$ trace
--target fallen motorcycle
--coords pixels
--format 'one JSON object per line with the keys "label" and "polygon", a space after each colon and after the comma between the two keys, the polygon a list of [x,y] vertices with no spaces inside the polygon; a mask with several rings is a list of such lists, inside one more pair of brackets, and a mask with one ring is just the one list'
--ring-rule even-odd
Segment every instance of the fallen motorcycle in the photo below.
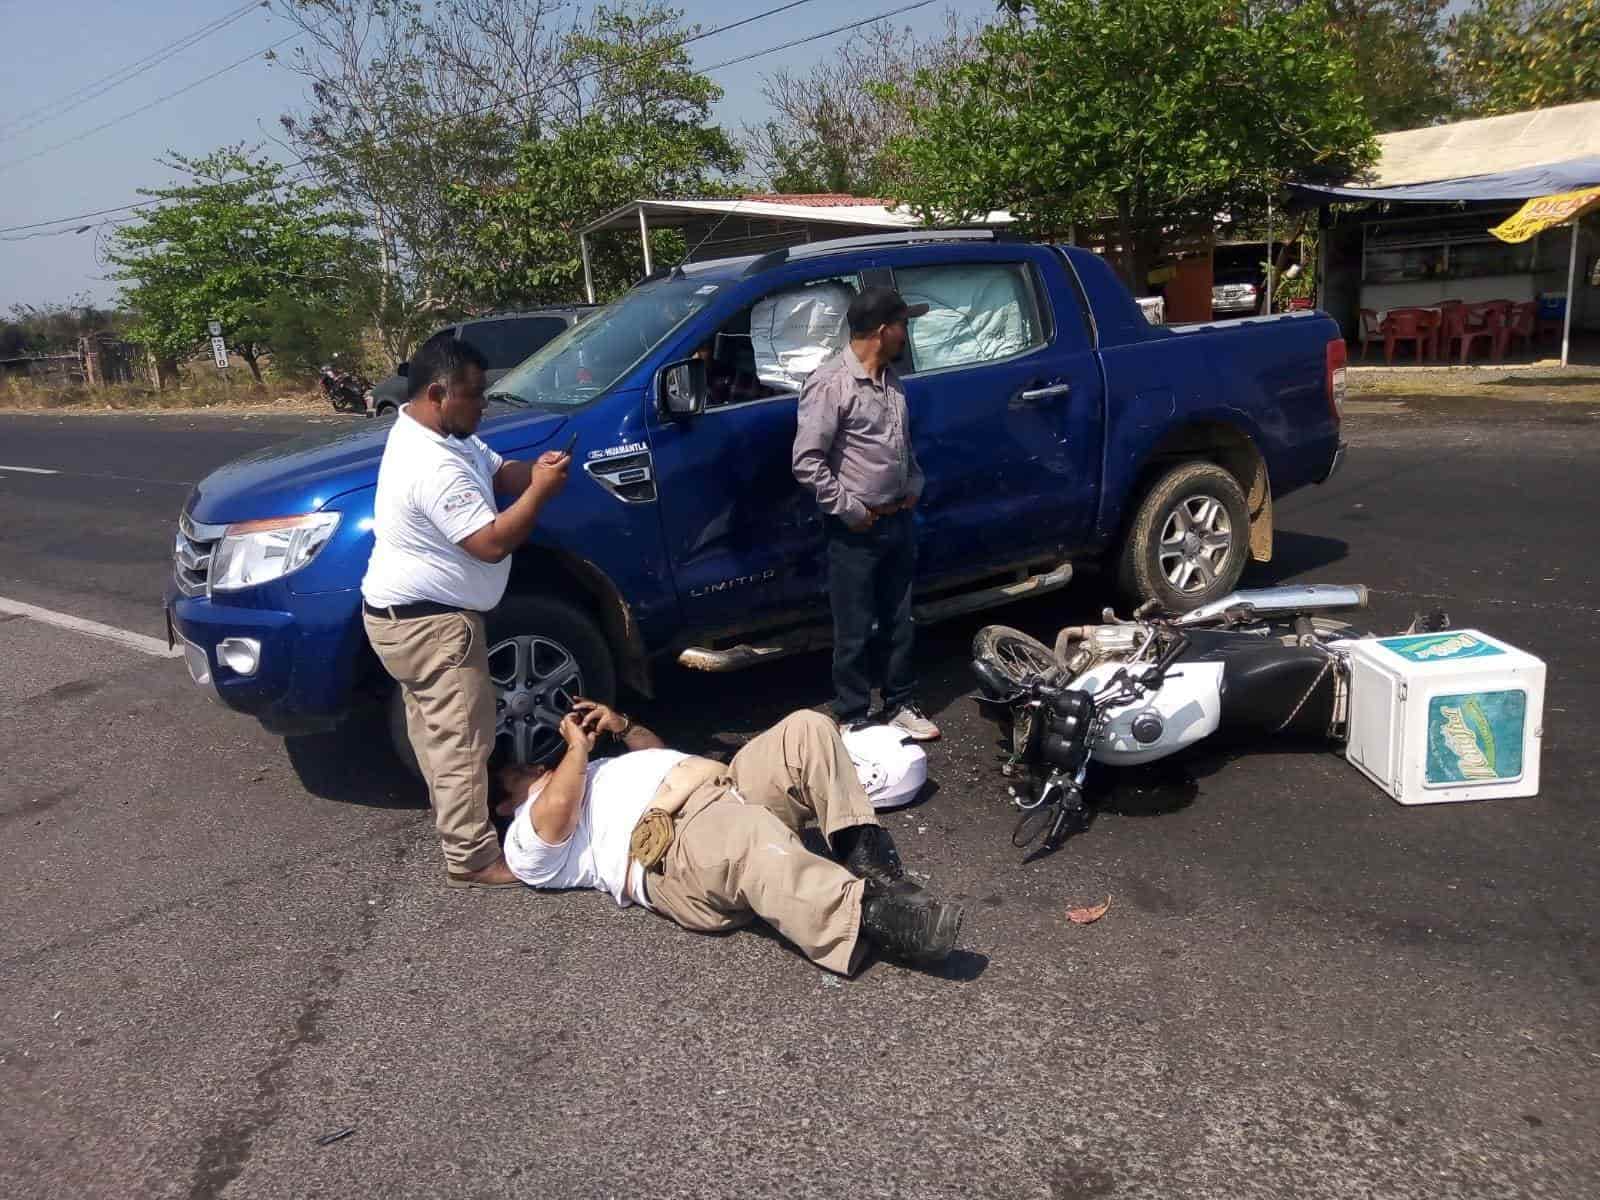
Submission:
{"label": "fallen motorcycle", "polygon": [[[1121,766],[1152,763],[1214,736],[1320,738],[1337,745],[1347,739],[1351,712],[1349,648],[1369,636],[1325,614],[1367,606],[1365,587],[1301,586],[1237,592],[1183,615],[1159,615],[1153,602],[1123,621],[1107,608],[1100,624],[1061,629],[1053,648],[1018,630],[994,624],[981,629],[974,638],[972,664],[981,708],[1000,721],[1007,735],[1002,773],[1012,779],[1012,802],[1022,811],[1011,840],[1022,849],[1041,839],[1047,851],[1088,826],[1093,814],[1083,789],[1090,762]],[[1445,613],[1437,611],[1416,619],[1406,634],[1440,631],[1449,625]]]}
{"label": "fallen motorcycle", "polygon": [[337,412],[362,412],[370,418],[374,415],[372,384],[357,373],[339,370],[333,364],[323,364],[319,371],[319,381],[324,394]]}

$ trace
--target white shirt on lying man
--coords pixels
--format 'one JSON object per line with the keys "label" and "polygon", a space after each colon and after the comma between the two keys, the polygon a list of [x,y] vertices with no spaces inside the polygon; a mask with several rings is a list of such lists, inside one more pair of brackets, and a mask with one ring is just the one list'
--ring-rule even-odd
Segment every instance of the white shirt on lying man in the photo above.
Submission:
{"label": "white shirt on lying man", "polygon": [[548,774],[533,784],[526,797],[518,804],[502,849],[510,870],[532,887],[559,889],[588,888],[608,892],[620,907],[635,903],[649,906],[642,867],[630,858],[630,839],[634,828],[672,767],[689,756],[669,749],[642,749],[618,756],[593,760],[587,766],[585,792],[576,826],[565,840],[554,844],[541,839],[533,824],[532,807],[552,777]]}

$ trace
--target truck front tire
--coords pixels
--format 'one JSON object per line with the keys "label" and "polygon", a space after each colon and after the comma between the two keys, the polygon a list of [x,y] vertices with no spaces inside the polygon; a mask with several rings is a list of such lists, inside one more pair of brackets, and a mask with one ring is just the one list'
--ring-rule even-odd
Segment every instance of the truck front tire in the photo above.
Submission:
{"label": "truck front tire", "polygon": [[[608,643],[594,623],[576,607],[552,597],[509,597],[486,618],[490,672],[496,691],[496,761],[536,761],[560,741],[556,728],[562,713],[578,695],[610,705],[617,695],[615,661]],[[415,774],[421,775],[407,732],[403,698],[397,686],[390,698],[388,721],[391,740],[402,762]]]}
{"label": "truck front tire", "polygon": [[1245,495],[1237,479],[1223,468],[1205,460],[1177,464],[1158,479],[1143,498],[1135,514],[1118,565],[1119,588],[1131,607],[1153,597],[1170,613],[1183,613],[1227,595],[1237,584],[1249,557],[1249,518]]}

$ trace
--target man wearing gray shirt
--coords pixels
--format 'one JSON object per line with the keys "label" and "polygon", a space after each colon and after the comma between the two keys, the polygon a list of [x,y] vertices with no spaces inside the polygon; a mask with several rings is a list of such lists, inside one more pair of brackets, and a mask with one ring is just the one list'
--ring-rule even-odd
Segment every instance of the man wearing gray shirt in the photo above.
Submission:
{"label": "man wearing gray shirt", "polygon": [[833,716],[846,727],[868,720],[874,684],[882,688],[883,719],[917,741],[937,740],[941,731],[914,703],[912,592],[916,559],[914,508],[923,492],[924,478],[911,444],[905,392],[891,364],[906,349],[909,320],[926,313],[928,305],[908,306],[896,290],[870,286],[858,294],[847,309],[850,344],[809,376],[801,391],[792,466],[797,479],[815,495],[824,515],[833,624]]}

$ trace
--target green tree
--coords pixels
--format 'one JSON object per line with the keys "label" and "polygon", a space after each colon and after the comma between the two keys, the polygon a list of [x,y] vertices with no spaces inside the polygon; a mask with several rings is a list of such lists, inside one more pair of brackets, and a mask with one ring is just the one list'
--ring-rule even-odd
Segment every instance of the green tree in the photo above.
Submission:
{"label": "green tree", "polygon": [[363,342],[366,327],[364,315],[370,308],[359,300],[370,298],[352,294],[350,287],[329,294],[303,295],[281,293],[270,298],[253,312],[251,325],[271,348],[273,367],[281,375],[313,377],[320,366],[338,359],[343,366],[358,366],[364,357]]}
{"label": "green tree", "polygon": [[541,134],[554,112],[568,104],[561,48],[572,28],[562,23],[563,0],[437,0],[425,7],[414,0],[280,0],[281,13],[303,30],[302,46],[286,61],[309,85],[305,108],[279,119],[291,146],[317,180],[334,190],[341,203],[362,216],[378,257],[379,271],[366,314],[392,362],[407,357],[419,337],[458,308],[444,265],[461,257],[464,233],[444,203],[444,185],[454,178],[490,183],[507,179],[517,139]]}
{"label": "green tree", "polygon": [[[509,180],[458,180],[444,190],[452,223],[464,233],[443,273],[459,302],[477,308],[570,300],[581,291],[582,272],[576,229],[606,211],[637,197],[720,194],[729,191],[718,176],[739,168],[742,158],[722,129],[708,123],[711,108],[722,95],[716,84],[693,71],[681,43],[687,32],[678,12],[661,6],[596,9],[592,25],[569,37],[563,66],[586,85],[572,95],[570,109],[553,119],[546,135],[525,139],[515,148]],[[632,237],[596,238],[593,263],[597,293],[612,296],[639,275],[641,256]],[[653,234],[653,251],[667,261],[682,253],[682,240],[672,233]]]}
{"label": "green tree", "polygon": [[1452,22],[1449,32],[1449,61],[1465,108],[1476,115],[1494,115],[1561,105],[1600,98],[1600,0],[1477,0]]}
{"label": "green tree", "polygon": [[229,347],[246,362],[256,383],[261,384],[260,358],[272,350],[273,311],[291,302],[332,304],[366,273],[370,248],[353,233],[359,218],[330,207],[330,190],[289,182],[287,168],[239,145],[193,159],[173,154],[162,162],[190,176],[188,183],[140,192],[160,204],[140,211],[137,221],[117,231],[109,258],[119,268],[113,277],[125,282],[121,300],[134,316],[129,333],[159,358],[182,359],[206,342],[208,320],[221,320]]}
{"label": "green tree", "polygon": [[933,81],[931,105],[907,98],[918,131],[895,147],[906,167],[900,195],[928,220],[964,219],[1005,207],[1034,235],[1059,239],[1076,223],[1105,221],[1124,278],[1139,292],[1167,233],[1181,228],[1210,228],[1215,213],[1259,209],[1287,178],[1347,178],[1376,155],[1371,124],[1360,102],[1350,52],[1328,43],[1325,7],[1309,2],[1287,10],[1224,0],[1035,0],[985,30],[976,59]]}
{"label": "green tree", "polygon": [[783,67],[763,79],[762,94],[775,115],[765,122],[744,125],[740,143],[751,163],[778,193],[824,192],[876,197],[893,188],[898,168],[889,147],[895,138],[911,132],[910,106],[885,94],[886,87],[907,95],[924,96],[918,77],[937,78],[972,56],[977,46],[977,31],[963,28],[949,13],[942,33],[920,38],[914,29],[880,21],[853,34],[836,52],[800,74]]}
{"label": "green tree", "polygon": [[1455,102],[1451,81],[1441,50],[1447,26],[1444,17],[1448,0],[1325,0],[1328,18],[1326,27],[1331,37],[1351,55],[1355,68],[1355,82],[1367,114],[1378,133],[1425,126],[1454,112]]}
{"label": "green tree", "polygon": [[0,358],[30,354],[58,354],[76,352],[81,338],[87,335],[114,332],[121,326],[122,314],[94,306],[83,293],[64,303],[12,304],[10,319],[0,319]]}

